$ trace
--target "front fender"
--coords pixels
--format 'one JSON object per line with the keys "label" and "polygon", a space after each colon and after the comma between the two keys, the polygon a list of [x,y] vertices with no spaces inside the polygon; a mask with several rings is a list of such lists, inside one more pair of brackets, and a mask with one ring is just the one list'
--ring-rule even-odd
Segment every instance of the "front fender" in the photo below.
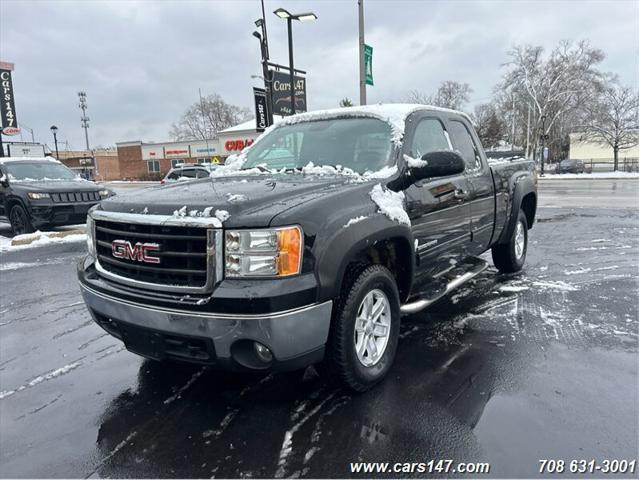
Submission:
{"label": "front fender", "polygon": [[[320,301],[336,298],[342,293],[342,285],[348,265],[357,259],[361,253],[383,242],[391,241],[400,243],[403,253],[409,258],[402,263],[405,270],[398,279],[400,290],[407,294],[412,284],[415,261],[412,232],[410,226],[396,223],[380,213],[376,212],[355,223],[348,224],[348,218],[337,228],[326,228],[318,237],[318,249],[315,253],[316,263],[316,271],[320,288]],[[398,271],[393,274],[398,275]]]}

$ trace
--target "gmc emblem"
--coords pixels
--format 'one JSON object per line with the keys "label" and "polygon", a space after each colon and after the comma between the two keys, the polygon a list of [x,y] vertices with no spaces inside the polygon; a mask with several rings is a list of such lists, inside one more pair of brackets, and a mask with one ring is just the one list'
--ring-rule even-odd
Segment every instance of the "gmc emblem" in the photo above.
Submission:
{"label": "gmc emblem", "polygon": [[116,258],[126,259],[146,263],[159,264],[161,260],[160,257],[152,256],[150,252],[156,252],[160,250],[160,245],[153,243],[146,243],[138,242],[133,245],[127,240],[112,240],[112,256]]}

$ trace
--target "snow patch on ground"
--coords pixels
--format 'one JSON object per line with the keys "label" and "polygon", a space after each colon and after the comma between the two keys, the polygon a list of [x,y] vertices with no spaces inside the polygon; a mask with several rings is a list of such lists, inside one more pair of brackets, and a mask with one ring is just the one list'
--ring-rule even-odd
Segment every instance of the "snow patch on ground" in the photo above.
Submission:
{"label": "snow patch on ground", "polygon": [[62,237],[50,236],[50,232],[42,232],[38,231],[33,234],[16,235],[12,240],[17,240],[31,238],[35,238],[36,235],[41,235],[40,237],[28,244],[20,245],[11,245],[12,238],[0,237],[0,251],[9,251],[18,250],[55,244],[70,243],[86,241],[86,234],[73,234]]}
{"label": "snow patch on ground", "polygon": [[505,285],[500,287],[499,288],[500,291],[509,292],[519,292],[527,290],[529,290],[530,287],[522,285]]}
{"label": "snow patch on ground", "polygon": [[533,286],[540,287],[540,289],[556,290],[563,291],[578,291],[579,289],[577,286],[569,284],[565,282],[561,281],[533,281],[532,284]]}
{"label": "snow patch on ground", "polygon": [[392,220],[402,224],[411,225],[410,219],[404,207],[405,196],[403,192],[394,192],[383,187],[379,183],[373,187],[370,193],[371,199],[378,205],[380,214],[382,213]]}
{"label": "snow patch on ground", "polygon": [[561,174],[547,173],[541,179],[553,179],[555,180],[570,179],[630,179],[639,178],[639,172],[622,172],[619,171],[615,172],[598,172],[578,174],[570,173]]}

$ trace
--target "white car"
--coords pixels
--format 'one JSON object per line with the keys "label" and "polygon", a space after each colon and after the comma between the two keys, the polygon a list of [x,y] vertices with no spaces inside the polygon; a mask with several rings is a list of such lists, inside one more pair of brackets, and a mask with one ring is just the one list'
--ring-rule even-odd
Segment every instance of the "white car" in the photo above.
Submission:
{"label": "white car", "polygon": [[188,181],[200,178],[207,178],[210,174],[218,166],[211,164],[183,164],[171,169],[160,183],[165,184],[180,181]]}

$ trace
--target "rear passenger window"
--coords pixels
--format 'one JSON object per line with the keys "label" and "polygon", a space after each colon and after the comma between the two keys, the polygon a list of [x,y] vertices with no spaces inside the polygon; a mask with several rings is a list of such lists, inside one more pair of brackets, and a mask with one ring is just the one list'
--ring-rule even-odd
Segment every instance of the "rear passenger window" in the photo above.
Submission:
{"label": "rear passenger window", "polygon": [[427,118],[420,121],[415,130],[413,141],[411,148],[411,156],[415,158],[420,158],[429,152],[441,150],[451,150],[447,140],[443,125],[439,120],[432,118]]}
{"label": "rear passenger window", "polygon": [[460,153],[466,164],[467,170],[473,170],[481,167],[481,162],[479,154],[471,135],[466,126],[460,121],[453,120],[449,122],[450,128],[451,139],[454,149]]}
{"label": "rear passenger window", "polygon": [[196,177],[196,173],[195,169],[184,169],[182,172],[181,176],[184,177],[190,178],[194,178]]}

